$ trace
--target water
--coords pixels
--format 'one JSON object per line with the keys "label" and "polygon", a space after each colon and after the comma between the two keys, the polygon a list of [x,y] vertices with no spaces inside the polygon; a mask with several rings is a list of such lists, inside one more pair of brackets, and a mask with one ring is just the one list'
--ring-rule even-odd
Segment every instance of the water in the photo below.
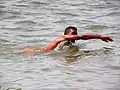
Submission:
{"label": "water", "polygon": [[[72,89],[81,90],[120,90],[120,59],[119,61],[120,55],[120,12],[120,0],[55,0],[1,0],[0,3],[0,82],[1,90],[11,88],[26,90],[47,90],[51,89],[51,90],[55,89],[60,90],[74,90]],[[93,50],[99,54],[93,55],[81,55],[78,52],[77,55],[71,57],[68,53],[63,53],[59,54],[58,52],[48,53],[40,53],[33,55],[22,55],[19,53],[22,48],[26,46],[42,46],[48,43],[53,40],[57,37],[63,34],[64,29],[70,25],[77,26],[79,34],[90,33],[98,33],[103,35],[107,35],[113,38],[115,42],[106,43],[102,41],[98,40],[77,41],[77,45],[78,43],[82,49]],[[107,55],[104,51],[103,47],[111,48]]]}

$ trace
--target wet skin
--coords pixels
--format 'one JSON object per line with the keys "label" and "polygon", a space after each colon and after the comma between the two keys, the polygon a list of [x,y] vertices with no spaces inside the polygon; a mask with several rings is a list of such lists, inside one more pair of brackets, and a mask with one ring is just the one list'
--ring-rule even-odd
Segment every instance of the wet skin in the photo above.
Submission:
{"label": "wet skin", "polygon": [[20,52],[25,53],[39,52],[44,51],[48,51],[52,50],[56,47],[57,47],[58,44],[64,41],[71,41],[82,40],[97,39],[101,39],[101,40],[106,42],[113,41],[113,39],[107,36],[103,36],[98,34],[88,34],[80,35],[76,35],[76,33],[71,29],[69,33],[67,35],[63,35],[57,38],[53,41],[46,45],[42,47],[31,47],[33,48],[29,47],[26,47]]}

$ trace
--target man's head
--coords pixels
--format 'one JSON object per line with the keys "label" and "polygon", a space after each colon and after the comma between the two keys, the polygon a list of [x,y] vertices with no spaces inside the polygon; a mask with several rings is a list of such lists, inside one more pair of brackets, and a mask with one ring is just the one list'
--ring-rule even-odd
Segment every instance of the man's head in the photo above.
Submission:
{"label": "man's head", "polygon": [[[73,26],[69,26],[65,29],[64,34],[65,35],[77,35],[78,33],[77,32],[77,28]],[[70,40],[71,42],[75,43],[75,40]]]}
{"label": "man's head", "polygon": [[65,29],[64,34],[65,35],[77,35],[77,28],[73,26],[69,26]]}

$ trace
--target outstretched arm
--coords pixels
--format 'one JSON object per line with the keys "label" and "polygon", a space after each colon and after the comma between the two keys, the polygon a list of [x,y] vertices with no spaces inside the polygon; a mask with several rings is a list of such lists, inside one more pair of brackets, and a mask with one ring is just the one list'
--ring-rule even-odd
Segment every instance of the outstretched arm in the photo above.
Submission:
{"label": "outstretched arm", "polygon": [[79,40],[80,38],[80,36],[78,35],[65,35],[58,37],[58,38],[46,45],[42,47],[27,47],[25,48],[20,52],[25,53],[31,53],[43,51],[49,51],[53,49],[61,42],[67,40]]}
{"label": "outstretched arm", "polygon": [[106,42],[111,41],[113,41],[113,39],[107,36],[103,36],[98,34],[84,34],[86,35],[82,35],[81,34],[80,39],[84,40],[93,39],[101,39],[101,40]]}

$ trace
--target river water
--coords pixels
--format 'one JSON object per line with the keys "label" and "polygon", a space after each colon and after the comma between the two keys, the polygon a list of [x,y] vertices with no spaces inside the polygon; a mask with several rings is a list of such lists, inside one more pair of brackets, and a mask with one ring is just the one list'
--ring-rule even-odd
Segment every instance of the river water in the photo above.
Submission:
{"label": "river water", "polygon": [[[5,89],[14,90],[12,89],[33,90],[54,90],[52,89],[61,90],[120,90],[120,47],[120,0],[0,0],[0,86],[1,90]],[[79,34],[90,33],[96,33],[109,36],[114,39],[114,42],[107,43],[100,40],[89,40],[85,41],[81,40],[76,42],[80,47],[82,49],[88,50],[92,50],[94,54],[87,55],[83,54],[79,55],[74,56],[75,54],[72,56],[69,54],[64,52],[60,53],[56,52],[43,53],[43,52],[35,54],[23,55],[19,53],[21,49],[27,46],[42,46],[48,43],[53,40],[57,37],[63,34],[65,28],[70,25],[77,26]]]}

